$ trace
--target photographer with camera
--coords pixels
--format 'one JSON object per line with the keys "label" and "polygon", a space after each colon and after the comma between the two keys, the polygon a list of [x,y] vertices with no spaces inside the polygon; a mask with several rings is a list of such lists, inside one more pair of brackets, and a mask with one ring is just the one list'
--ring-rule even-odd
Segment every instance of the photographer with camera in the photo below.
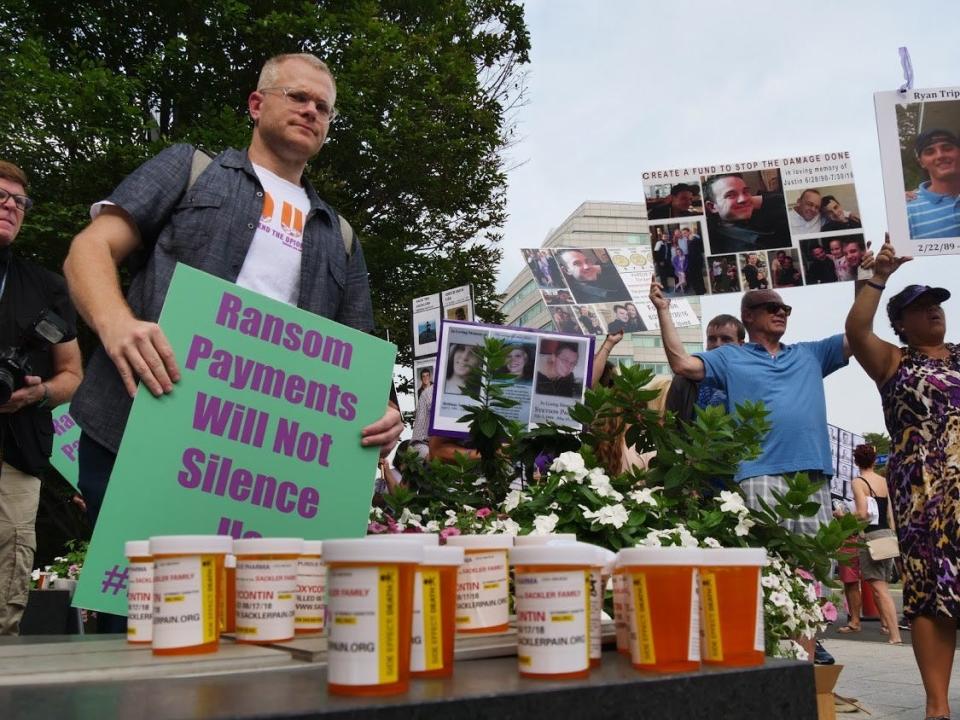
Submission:
{"label": "photographer with camera", "polygon": [[27,178],[19,167],[0,160],[0,635],[16,635],[28,595],[36,541],[35,524],[40,492],[40,476],[46,468],[52,448],[53,432],[51,408],[70,400],[82,377],[81,356],[76,338],[75,315],[63,277],[16,256],[11,247],[33,202],[26,194]]}

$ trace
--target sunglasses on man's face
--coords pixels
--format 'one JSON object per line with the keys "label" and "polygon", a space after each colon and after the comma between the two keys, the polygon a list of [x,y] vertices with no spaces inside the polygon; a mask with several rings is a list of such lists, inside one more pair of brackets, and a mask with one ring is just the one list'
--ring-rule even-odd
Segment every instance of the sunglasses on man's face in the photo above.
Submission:
{"label": "sunglasses on man's face", "polygon": [[782,310],[786,316],[790,316],[792,310],[791,306],[782,303],[772,302],[759,303],[751,306],[751,309],[762,309],[770,314],[777,314]]}

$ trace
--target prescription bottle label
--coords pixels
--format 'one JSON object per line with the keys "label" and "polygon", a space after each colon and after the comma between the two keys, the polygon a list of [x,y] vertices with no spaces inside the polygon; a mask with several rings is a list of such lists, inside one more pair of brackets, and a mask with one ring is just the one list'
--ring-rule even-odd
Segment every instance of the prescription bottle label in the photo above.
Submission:
{"label": "prescription bottle label", "polygon": [[756,619],[754,643],[754,650],[760,652],[765,652],[764,614],[763,613],[763,593],[758,570],[757,584]]}
{"label": "prescription bottle label", "polygon": [[723,661],[722,636],[717,584],[717,579],[715,573],[709,572],[703,572],[701,576],[702,593],[701,597],[704,628],[704,638],[703,659],[707,661]]}
{"label": "prescription bottle label", "polygon": [[626,576],[622,573],[618,573],[613,576],[613,598],[614,614],[617,649],[626,651],[629,647],[630,623],[627,611],[627,605]]}
{"label": "prescription bottle label", "polygon": [[588,576],[590,599],[590,659],[599,659],[602,653],[601,610],[603,606],[604,590],[600,569],[593,569]]}
{"label": "prescription bottle label", "polygon": [[699,662],[701,659],[701,622],[699,609],[700,603],[699,574],[696,569],[692,572],[691,581],[690,620],[688,654],[688,660]]}
{"label": "prescription bottle label", "polygon": [[296,602],[297,578],[297,560],[293,558],[280,559],[238,558],[236,572],[236,632],[238,639],[254,641],[258,640],[285,639],[292,636]]}
{"label": "prescription bottle label", "polygon": [[297,585],[295,627],[297,631],[309,631],[318,632],[324,629],[326,568],[321,558],[313,556],[299,557],[297,564]]}
{"label": "prescription bottle label", "polygon": [[128,611],[127,638],[133,642],[150,642],[152,638],[154,562],[150,561],[132,561],[128,563],[128,585],[127,589]]}
{"label": "prescription bottle label", "polygon": [[457,581],[457,601],[456,626],[458,630],[470,630],[506,625],[508,621],[508,567],[506,550],[490,550],[478,552],[466,552],[463,564],[458,568]]}
{"label": "prescription bottle label", "polygon": [[634,643],[634,650],[633,654],[639,664],[656,664],[656,656],[653,632],[651,610],[646,576],[642,574],[628,575],[631,586],[629,596],[630,601],[631,633],[631,639]]}
{"label": "prescription bottle label", "polygon": [[394,565],[376,567],[333,567],[329,569],[329,599],[330,625],[328,629],[328,678],[330,683],[341,685],[374,685],[398,682],[400,654],[399,641],[399,568]]}
{"label": "prescription bottle label", "polygon": [[443,669],[443,642],[441,625],[440,572],[435,569],[417,570],[415,575],[410,670],[416,672],[421,672]]}
{"label": "prescription bottle label", "polygon": [[188,647],[215,642],[217,638],[218,620],[216,589],[217,564],[213,555],[157,558],[154,566],[152,642],[154,649],[168,649]]}
{"label": "prescription bottle label", "polygon": [[515,581],[519,668],[521,672],[535,674],[549,674],[581,671],[589,666],[589,571],[564,570],[551,572],[518,573]]}

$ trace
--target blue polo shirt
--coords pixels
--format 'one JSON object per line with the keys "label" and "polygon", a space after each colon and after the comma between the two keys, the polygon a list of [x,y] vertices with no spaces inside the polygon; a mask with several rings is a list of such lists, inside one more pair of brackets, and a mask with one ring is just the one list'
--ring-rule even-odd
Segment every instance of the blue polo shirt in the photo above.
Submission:
{"label": "blue polo shirt", "polygon": [[919,188],[917,197],[906,205],[908,216],[910,239],[947,238],[960,236],[960,197],[936,193],[929,189],[930,182],[922,182]]}
{"label": "blue polo shirt", "polygon": [[768,420],[773,427],[761,443],[761,454],[757,459],[741,463],[734,481],[761,475],[773,475],[806,470],[820,470],[827,476],[834,475],[828,435],[823,377],[848,364],[843,352],[843,335],[839,334],[819,341],[782,345],[779,353],[772,357],[760,344],[726,345],[713,350],[694,354],[704,362],[705,378],[727,393],[727,411],[731,412],[744,401],[762,401],[769,412]]}

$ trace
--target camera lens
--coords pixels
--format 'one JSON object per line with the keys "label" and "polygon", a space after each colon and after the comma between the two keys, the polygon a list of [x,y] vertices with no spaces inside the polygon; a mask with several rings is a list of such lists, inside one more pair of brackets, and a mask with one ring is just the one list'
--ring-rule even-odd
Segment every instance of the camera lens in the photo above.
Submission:
{"label": "camera lens", "polygon": [[5,367],[0,367],[0,404],[5,404],[10,398],[15,388],[15,380],[11,372]]}

